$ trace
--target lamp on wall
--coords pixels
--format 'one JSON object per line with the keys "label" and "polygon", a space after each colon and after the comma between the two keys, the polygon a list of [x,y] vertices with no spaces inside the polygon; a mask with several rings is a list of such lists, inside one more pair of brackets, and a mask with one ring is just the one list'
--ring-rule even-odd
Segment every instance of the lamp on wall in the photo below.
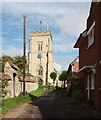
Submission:
{"label": "lamp on wall", "polygon": [[93,73],[95,74],[95,68],[92,68]]}

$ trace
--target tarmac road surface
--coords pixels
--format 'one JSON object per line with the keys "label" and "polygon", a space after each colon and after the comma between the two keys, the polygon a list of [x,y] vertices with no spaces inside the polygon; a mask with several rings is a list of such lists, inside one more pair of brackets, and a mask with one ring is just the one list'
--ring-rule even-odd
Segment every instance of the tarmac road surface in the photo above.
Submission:
{"label": "tarmac road surface", "polygon": [[[3,116],[3,119],[7,118],[11,118],[28,119],[33,119],[34,117],[34,120],[38,118],[42,119],[49,118],[47,119],[58,118],[65,118],[67,120],[100,120],[101,116],[95,111],[90,109],[83,108],[83,107],[76,103],[71,99],[67,97],[67,94],[65,90],[61,89],[57,90],[56,90],[48,94],[41,96],[33,101],[29,103],[27,103],[20,105],[16,108],[12,110],[11,110]],[[33,96],[32,97],[33,99]]]}

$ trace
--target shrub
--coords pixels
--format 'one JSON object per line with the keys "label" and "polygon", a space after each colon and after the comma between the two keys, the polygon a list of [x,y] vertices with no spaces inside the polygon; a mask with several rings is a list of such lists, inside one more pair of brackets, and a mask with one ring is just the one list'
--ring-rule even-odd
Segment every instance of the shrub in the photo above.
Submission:
{"label": "shrub", "polygon": [[72,96],[73,99],[78,103],[82,103],[84,100],[84,95],[81,89],[73,91]]}
{"label": "shrub", "polygon": [[5,97],[6,96],[8,91],[7,91],[6,87],[8,86],[8,80],[3,78],[1,79],[0,80],[1,84],[2,82],[2,86],[1,85],[0,87],[2,87],[1,90],[2,88],[2,97]]}
{"label": "shrub", "polygon": [[91,97],[88,101],[88,104],[92,106],[94,106],[94,101]]}

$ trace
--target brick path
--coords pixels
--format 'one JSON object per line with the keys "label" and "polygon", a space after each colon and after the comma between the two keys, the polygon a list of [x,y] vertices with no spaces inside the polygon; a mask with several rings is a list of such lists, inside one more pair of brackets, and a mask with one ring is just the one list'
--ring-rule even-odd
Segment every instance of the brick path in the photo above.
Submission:
{"label": "brick path", "polygon": [[100,120],[101,117],[96,111],[88,109],[85,109],[81,106],[77,104],[72,100],[68,98],[67,97],[66,93],[65,91],[60,89],[61,90],[57,90],[48,94],[47,96],[45,93],[45,95],[38,98],[32,102],[30,103],[26,103],[17,107],[17,108],[12,111],[10,111],[3,116],[3,118],[28,118],[26,119],[31,118],[29,119],[34,118],[34,119],[38,118],[42,119],[47,118],[66,118],[66,120],[73,120],[71,119],[76,120]]}

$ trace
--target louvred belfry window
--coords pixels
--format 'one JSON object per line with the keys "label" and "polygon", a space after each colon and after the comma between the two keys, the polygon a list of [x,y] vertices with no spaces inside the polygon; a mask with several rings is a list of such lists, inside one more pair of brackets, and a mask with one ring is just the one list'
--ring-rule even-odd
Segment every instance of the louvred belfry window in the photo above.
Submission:
{"label": "louvred belfry window", "polygon": [[41,42],[39,42],[38,45],[38,51],[42,51],[42,47],[43,43]]}

